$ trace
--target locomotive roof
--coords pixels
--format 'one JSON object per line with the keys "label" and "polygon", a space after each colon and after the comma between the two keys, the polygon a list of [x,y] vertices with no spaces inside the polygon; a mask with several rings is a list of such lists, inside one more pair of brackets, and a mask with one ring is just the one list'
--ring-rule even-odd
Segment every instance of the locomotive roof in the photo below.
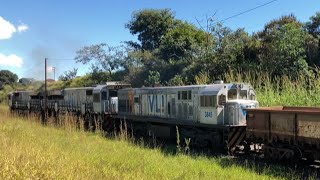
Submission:
{"label": "locomotive roof", "polygon": [[245,85],[249,85],[250,84],[242,83],[222,83],[220,84],[216,84],[198,85],[194,85],[176,86],[166,86],[154,87],[150,87],[132,88],[124,88],[126,89],[143,90],[155,90],[172,89],[187,89],[198,88],[205,87],[205,89],[212,91],[218,91],[225,86],[229,89],[236,86],[237,85],[241,84]]}

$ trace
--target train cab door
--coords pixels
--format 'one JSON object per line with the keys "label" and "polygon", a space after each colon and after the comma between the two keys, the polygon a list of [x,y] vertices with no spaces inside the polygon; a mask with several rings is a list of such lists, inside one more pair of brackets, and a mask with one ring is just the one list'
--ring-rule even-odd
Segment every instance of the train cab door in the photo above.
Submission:
{"label": "train cab door", "polygon": [[200,122],[206,124],[217,124],[217,110],[216,95],[211,95],[212,94],[208,95],[200,95]]}
{"label": "train cab door", "polygon": [[106,99],[107,95],[106,89],[104,89],[100,87],[97,87],[93,89],[93,109],[95,113],[103,113],[105,109],[106,104],[104,103],[104,99]]}
{"label": "train cab door", "polygon": [[226,124],[226,114],[225,110],[226,106],[226,95],[222,94],[221,94],[217,96],[218,106],[216,107],[217,111],[217,123],[222,125]]}

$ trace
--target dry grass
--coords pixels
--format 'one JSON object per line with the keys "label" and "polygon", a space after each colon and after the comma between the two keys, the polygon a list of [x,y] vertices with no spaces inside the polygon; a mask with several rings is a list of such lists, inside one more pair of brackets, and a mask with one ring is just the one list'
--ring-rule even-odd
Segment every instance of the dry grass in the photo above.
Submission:
{"label": "dry grass", "polygon": [[91,133],[80,130],[74,126],[65,127],[53,125],[44,126],[39,123],[36,117],[28,117],[24,118],[10,115],[5,107],[0,107],[0,179],[289,179],[302,178],[299,174],[292,174],[291,169],[267,166],[257,166],[253,163],[247,162],[243,164],[238,164],[234,162],[232,158],[226,157],[217,158],[202,156],[189,156],[182,154],[172,155],[164,153],[160,148],[151,149],[147,148],[142,145],[139,146],[124,140],[119,139],[107,139],[102,137],[100,133]]}

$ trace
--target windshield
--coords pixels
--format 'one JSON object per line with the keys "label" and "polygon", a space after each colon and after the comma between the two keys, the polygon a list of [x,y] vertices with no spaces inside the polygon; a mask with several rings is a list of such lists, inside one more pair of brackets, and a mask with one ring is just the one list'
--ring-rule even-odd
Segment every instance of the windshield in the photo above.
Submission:
{"label": "windshield", "polygon": [[240,99],[247,99],[247,90],[241,90],[240,93]]}
{"label": "windshield", "polygon": [[230,89],[228,92],[228,100],[232,100],[237,99],[237,89]]}

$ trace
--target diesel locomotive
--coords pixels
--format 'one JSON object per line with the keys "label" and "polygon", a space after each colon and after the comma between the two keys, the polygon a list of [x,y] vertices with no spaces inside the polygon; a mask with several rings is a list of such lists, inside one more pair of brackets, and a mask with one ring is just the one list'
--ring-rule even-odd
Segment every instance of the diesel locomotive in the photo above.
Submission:
{"label": "diesel locomotive", "polygon": [[214,84],[165,87],[152,87],[132,88],[129,84],[118,82],[109,82],[91,87],[70,88],[48,91],[45,97],[44,92],[21,91],[15,91],[8,94],[8,104],[11,111],[39,113],[42,117],[45,114],[59,118],[59,114],[71,114],[84,121],[85,128],[94,128],[98,125],[108,132],[113,132],[122,125],[126,124],[126,130],[136,136],[149,136],[175,140],[179,137],[180,142],[188,141],[189,145],[197,148],[208,147],[215,150],[222,150],[231,154],[239,150],[243,152],[258,152],[263,153],[265,158],[280,160],[320,160],[320,108],[312,107],[260,107],[256,99],[256,92],[250,84],[240,83],[225,83],[217,80]]}
{"label": "diesel locomotive", "polygon": [[43,92],[19,91],[11,92],[8,96],[10,110],[44,113],[57,117],[59,114],[68,112],[74,115],[83,117],[85,125],[96,124],[92,121],[99,122],[104,130],[111,132],[115,125],[124,120],[127,124],[127,128],[131,130],[135,135],[142,136],[151,136],[172,139],[176,138],[176,132],[178,128],[182,142],[186,138],[190,139],[190,144],[199,147],[206,146],[210,146],[215,149],[226,149],[230,152],[234,151],[245,139],[246,125],[246,109],[258,107],[255,91],[251,85],[243,83],[225,83],[216,80],[215,84],[166,87],[153,87],[131,88],[129,84],[118,82],[110,82],[92,87],[68,88],[60,90],[56,90],[48,91],[46,97]]}

